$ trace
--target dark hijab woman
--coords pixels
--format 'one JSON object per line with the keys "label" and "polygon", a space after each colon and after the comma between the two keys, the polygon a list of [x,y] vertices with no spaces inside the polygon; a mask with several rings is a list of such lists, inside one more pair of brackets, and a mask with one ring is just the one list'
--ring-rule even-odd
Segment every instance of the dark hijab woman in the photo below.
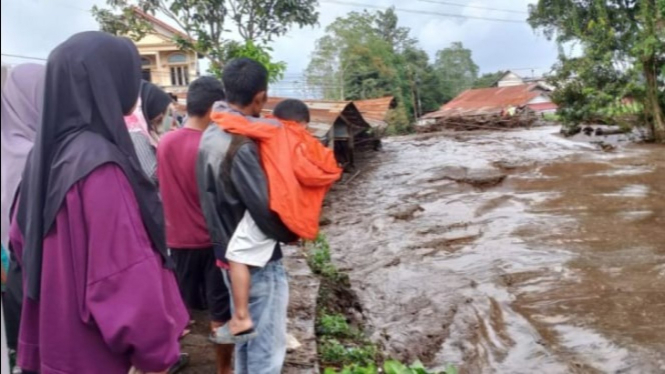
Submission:
{"label": "dark hijab woman", "polygon": [[22,263],[24,273],[25,291],[19,342],[19,366],[24,370],[45,373],[93,373],[126,374],[132,366],[144,372],[163,372],[179,360],[178,339],[185,327],[188,317],[179,295],[165,245],[163,214],[156,188],[143,174],[123,118],[135,105],[141,83],[140,60],[137,50],[130,41],[98,32],[87,32],[75,35],[52,52],[47,63],[41,126],[24,172],[16,216],[9,233],[12,246]]}
{"label": "dark hijab woman", "polygon": [[125,122],[128,129],[142,169],[145,174],[154,184],[158,184],[157,177],[157,166],[156,153],[157,141],[162,123],[168,115],[168,111],[172,102],[170,97],[167,93],[157,86],[144,80],[141,84],[139,106],[132,115],[125,117]]}

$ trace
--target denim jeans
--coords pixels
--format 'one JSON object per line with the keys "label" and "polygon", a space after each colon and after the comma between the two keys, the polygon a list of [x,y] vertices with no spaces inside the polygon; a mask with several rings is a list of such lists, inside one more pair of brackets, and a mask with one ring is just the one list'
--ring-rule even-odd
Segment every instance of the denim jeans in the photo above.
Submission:
{"label": "denim jeans", "polygon": [[[258,336],[250,342],[236,346],[235,369],[235,374],[281,374],[287,350],[286,341],[287,313],[289,293],[288,281],[286,272],[281,261],[274,261],[269,263],[263,268],[251,268],[251,284],[249,306],[251,316]],[[228,274],[225,273],[225,280],[231,291]]]}

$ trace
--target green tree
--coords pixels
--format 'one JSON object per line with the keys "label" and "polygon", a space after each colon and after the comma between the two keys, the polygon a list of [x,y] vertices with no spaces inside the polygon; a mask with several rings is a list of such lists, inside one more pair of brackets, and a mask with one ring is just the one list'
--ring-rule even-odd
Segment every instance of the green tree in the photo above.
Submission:
{"label": "green tree", "polygon": [[308,83],[312,86],[320,88],[326,99],[347,100],[353,100],[380,97],[393,93],[397,71],[395,64],[394,46],[388,43],[375,29],[376,15],[366,11],[361,13],[357,12],[351,12],[345,17],[337,19],[326,28],[326,35],[317,41],[316,48],[306,72]]}
{"label": "green tree", "polygon": [[409,74],[409,82],[414,83],[409,85],[409,92],[411,99],[415,102],[416,116],[418,117],[426,113],[438,110],[444,102],[445,98],[442,92],[438,74],[430,62],[428,54],[422,49],[416,45],[412,45],[405,48],[401,55],[402,63],[407,67]]}
{"label": "green tree", "polygon": [[350,100],[374,98],[390,95],[397,97],[398,107],[390,115],[391,130],[396,133],[407,132],[416,117],[425,112],[437,109],[442,104],[441,86],[427,54],[410,35],[410,29],[399,26],[399,21],[393,7],[385,11],[371,12],[353,12],[337,19],[326,28],[326,34],[317,41],[316,47],[306,73],[308,85],[319,90],[325,99]]}
{"label": "green tree", "polygon": [[472,88],[478,77],[479,68],[473,60],[471,50],[465,48],[461,42],[455,42],[449,47],[437,52],[436,59],[434,66],[439,76],[440,83],[442,84],[442,92],[447,102],[465,90]]}
{"label": "green tree", "polygon": [[[275,81],[280,79],[286,67],[284,63],[271,61],[267,44],[275,38],[283,35],[293,26],[303,27],[316,24],[318,20],[317,0],[106,0],[107,8],[93,7],[92,12],[104,32],[127,36],[137,41],[152,31],[152,25],[144,19],[136,9],[151,15],[160,14],[178,26],[187,37],[176,36],[175,40],[183,50],[191,50],[210,60],[212,72],[219,76],[226,60],[231,58],[261,56],[263,62],[271,73],[271,80]],[[229,40],[226,36],[227,31],[227,22],[231,22],[243,38],[242,43]]]}
{"label": "green tree", "polygon": [[[553,82],[559,90],[554,99],[562,105],[562,117],[572,125],[597,115],[600,109],[614,105],[617,99],[629,95],[638,99],[643,105],[645,118],[652,128],[655,140],[665,142],[665,105],[662,97],[665,60],[665,0],[540,0],[537,4],[530,6],[530,23],[534,29],[542,30],[548,38],[556,40],[560,45],[560,59]],[[565,52],[565,47],[573,42],[582,48],[582,56],[570,57]]]}
{"label": "green tree", "polygon": [[500,79],[505,75],[506,75],[507,71],[498,71],[494,73],[486,73],[477,78],[473,85],[473,88],[488,88],[493,86]]}

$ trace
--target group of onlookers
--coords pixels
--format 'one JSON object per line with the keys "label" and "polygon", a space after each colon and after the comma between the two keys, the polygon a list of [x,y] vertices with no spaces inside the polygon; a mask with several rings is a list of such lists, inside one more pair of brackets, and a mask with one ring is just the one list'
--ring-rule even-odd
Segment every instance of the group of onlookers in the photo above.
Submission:
{"label": "group of onlookers", "polygon": [[285,359],[288,280],[282,262],[281,244],[314,237],[318,230],[318,219],[324,195],[341,173],[331,152],[313,139],[305,130],[310,114],[303,102],[288,99],[275,108],[275,118],[261,118],[267,100],[268,72],[260,63],[246,58],[227,62],[221,80],[202,76],[190,85],[187,96],[187,117],[182,125],[175,120],[172,97],[154,84],[142,81],[139,52],[129,40],[94,31],[73,35],[51,53],[46,65],[20,65],[10,70],[2,91],[2,244],[11,256],[3,302],[9,346],[18,352],[17,366],[25,373],[163,373],[179,371],[188,359],[181,354],[180,341],[192,322],[188,310],[208,309],[211,317],[210,340],[216,345],[217,373],[231,373],[233,350],[236,374],[280,373]]}

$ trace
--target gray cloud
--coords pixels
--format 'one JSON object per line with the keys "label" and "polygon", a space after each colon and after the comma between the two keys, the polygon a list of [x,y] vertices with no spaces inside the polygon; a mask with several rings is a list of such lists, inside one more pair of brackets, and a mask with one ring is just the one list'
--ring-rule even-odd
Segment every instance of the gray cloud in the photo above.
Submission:
{"label": "gray cloud", "polygon": [[[468,19],[448,18],[431,14],[398,13],[401,25],[411,28],[413,36],[419,39],[422,47],[433,57],[437,51],[456,41],[462,41],[467,48],[473,49],[474,57],[482,72],[490,72],[502,69],[535,68],[536,75],[548,70],[556,59],[556,45],[535,34],[526,23],[520,24]],[[51,49],[74,33],[98,28],[88,10],[95,4],[103,4],[105,0],[2,0],[1,31],[2,53],[41,57],[46,57]],[[317,39],[323,35],[325,26],[351,11],[363,11],[362,7],[330,3],[323,0],[320,7],[320,25],[314,28],[294,29],[273,44],[275,58],[288,63],[287,79],[293,81],[305,70]],[[536,0],[451,0],[447,1],[465,3],[468,7],[455,7],[439,4],[417,1],[379,0],[347,0],[351,2],[369,4],[384,7],[394,5],[399,8],[458,14],[466,16],[511,19],[526,19],[526,14],[497,12],[478,8],[483,7],[513,9],[526,12],[528,4]],[[4,62],[18,63],[25,60],[3,57]],[[530,69],[518,72],[530,76]]]}

